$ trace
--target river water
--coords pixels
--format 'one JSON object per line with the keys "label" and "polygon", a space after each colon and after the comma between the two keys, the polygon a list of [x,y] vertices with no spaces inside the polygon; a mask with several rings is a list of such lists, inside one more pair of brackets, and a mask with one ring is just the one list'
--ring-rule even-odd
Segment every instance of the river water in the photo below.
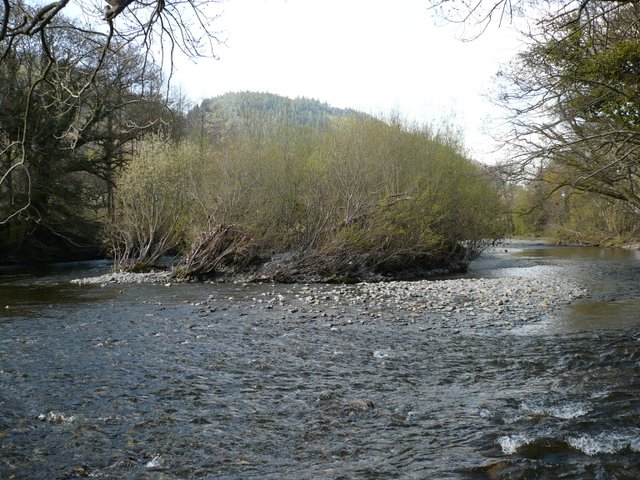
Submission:
{"label": "river water", "polygon": [[4,268],[0,278],[0,479],[108,478],[113,479],[231,479],[466,478],[473,479],[640,478],[640,256],[632,251],[545,246],[525,243],[500,248],[473,263],[467,277],[519,277],[564,276],[590,292],[580,302],[507,329],[433,326],[437,319],[355,305],[339,297],[331,308],[306,309],[299,303],[306,290],[329,287],[217,284],[79,286],[68,281],[75,277],[103,273],[108,267],[101,263],[61,265],[38,271]]}

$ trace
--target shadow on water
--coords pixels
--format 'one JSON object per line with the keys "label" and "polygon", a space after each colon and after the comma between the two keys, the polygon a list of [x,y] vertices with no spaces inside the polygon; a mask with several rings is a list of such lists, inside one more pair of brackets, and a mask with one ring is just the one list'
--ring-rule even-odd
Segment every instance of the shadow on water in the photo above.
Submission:
{"label": "shadow on water", "polygon": [[0,285],[0,322],[7,319],[17,317],[24,317],[47,316],[48,308],[62,308],[80,304],[89,303],[108,298],[113,298],[116,293],[112,290],[98,290],[94,287],[85,287],[68,284],[64,285],[34,285],[30,286]]}
{"label": "shadow on water", "polygon": [[0,285],[7,284],[25,285],[40,284],[51,284],[64,283],[80,276],[96,276],[108,272],[111,266],[111,262],[107,260],[96,260],[92,261],[65,262],[45,264],[23,265],[4,265],[0,266]]}
{"label": "shadow on water", "polygon": [[83,275],[90,276],[99,275],[108,271],[110,267],[107,261],[91,261],[89,262],[71,262],[41,265],[32,265],[4,266],[0,267],[0,320],[22,316],[26,317],[46,315],[47,308],[86,303],[113,296],[113,291],[101,290],[94,287],[84,287],[72,284],[70,280],[77,277],[81,271]]}

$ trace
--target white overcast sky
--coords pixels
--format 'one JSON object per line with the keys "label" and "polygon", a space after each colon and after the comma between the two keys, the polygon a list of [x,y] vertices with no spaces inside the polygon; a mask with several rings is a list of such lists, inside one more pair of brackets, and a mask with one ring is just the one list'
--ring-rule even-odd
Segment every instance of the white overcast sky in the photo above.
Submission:
{"label": "white overcast sky", "polygon": [[463,130],[466,145],[474,158],[491,163],[496,159],[488,153],[493,145],[489,134],[497,128],[493,119],[499,114],[486,97],[492,90],[492,79],[499,67],[516,53],[518,46],[517,35],[507,26],[491,28],[476,40],[464,43],[462,26],[445,24],[430,11],[427,0],[230,0],[220,5],[221,17],[213,24],[227,44],[217,48],[218,60],[201,60],[196,64],[180,60],[174,80],[193,101],[235,91],[269,92],[293,98],[300,96],[317,99],[336,107],[350,108],[378,115],[386,115],[395,112],[413,122],[437,124],[446,117]]}

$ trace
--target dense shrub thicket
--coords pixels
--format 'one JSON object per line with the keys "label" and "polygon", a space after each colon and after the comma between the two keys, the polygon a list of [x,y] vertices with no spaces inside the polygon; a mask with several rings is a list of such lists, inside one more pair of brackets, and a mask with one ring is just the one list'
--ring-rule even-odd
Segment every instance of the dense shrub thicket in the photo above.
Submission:
{"label": "dense shrub thicket", "polygon": [[491,187],[483,169],[463,156],[455,140],[433,134],[428,128],[408,128],[398,121],[385,122],[361,116],[336,119],[324,128],[287,125],[262,134],[259,125],[209,146],[185,141],[173,143],[154,135],[140,142],[136,154],[118,179],[114,213],[104,227],[107,240],[119,269],[143,269],[156,265],[161,255],[177,253],[172,272],[179,279],[201,277],[231,269],[252,270],[266,278],[287,281],[303,278],[358,279],[401,274],[421,275],[434,268],[463,268],[471,257],[479,252],[486,240],[504,235],[504,209],[499,194]]}

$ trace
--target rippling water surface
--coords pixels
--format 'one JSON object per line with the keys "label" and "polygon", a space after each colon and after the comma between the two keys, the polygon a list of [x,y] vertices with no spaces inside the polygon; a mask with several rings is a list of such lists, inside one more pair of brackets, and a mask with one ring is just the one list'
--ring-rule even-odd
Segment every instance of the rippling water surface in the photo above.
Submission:
{"label": "rippling water surface", "polygon": [[0,478],[33,479],[94,478],[132,479],[353,478],[544,478],[640,478],[640,261],[633,253],[523,246],[520,251],[509,247],[474,264],[470,276],[565,275],[589,289],[590,297],[531,326],[509,329],[450,328],[436,316],[428,319],[405,312],[377,311],[339,297],[330,309],[309,309],[300,302],[304,287],[257,285],[145,285],[73,286],[68,279],[106,268],[102,265],[84,265],[27,274],[11,269],[0,274]]}

